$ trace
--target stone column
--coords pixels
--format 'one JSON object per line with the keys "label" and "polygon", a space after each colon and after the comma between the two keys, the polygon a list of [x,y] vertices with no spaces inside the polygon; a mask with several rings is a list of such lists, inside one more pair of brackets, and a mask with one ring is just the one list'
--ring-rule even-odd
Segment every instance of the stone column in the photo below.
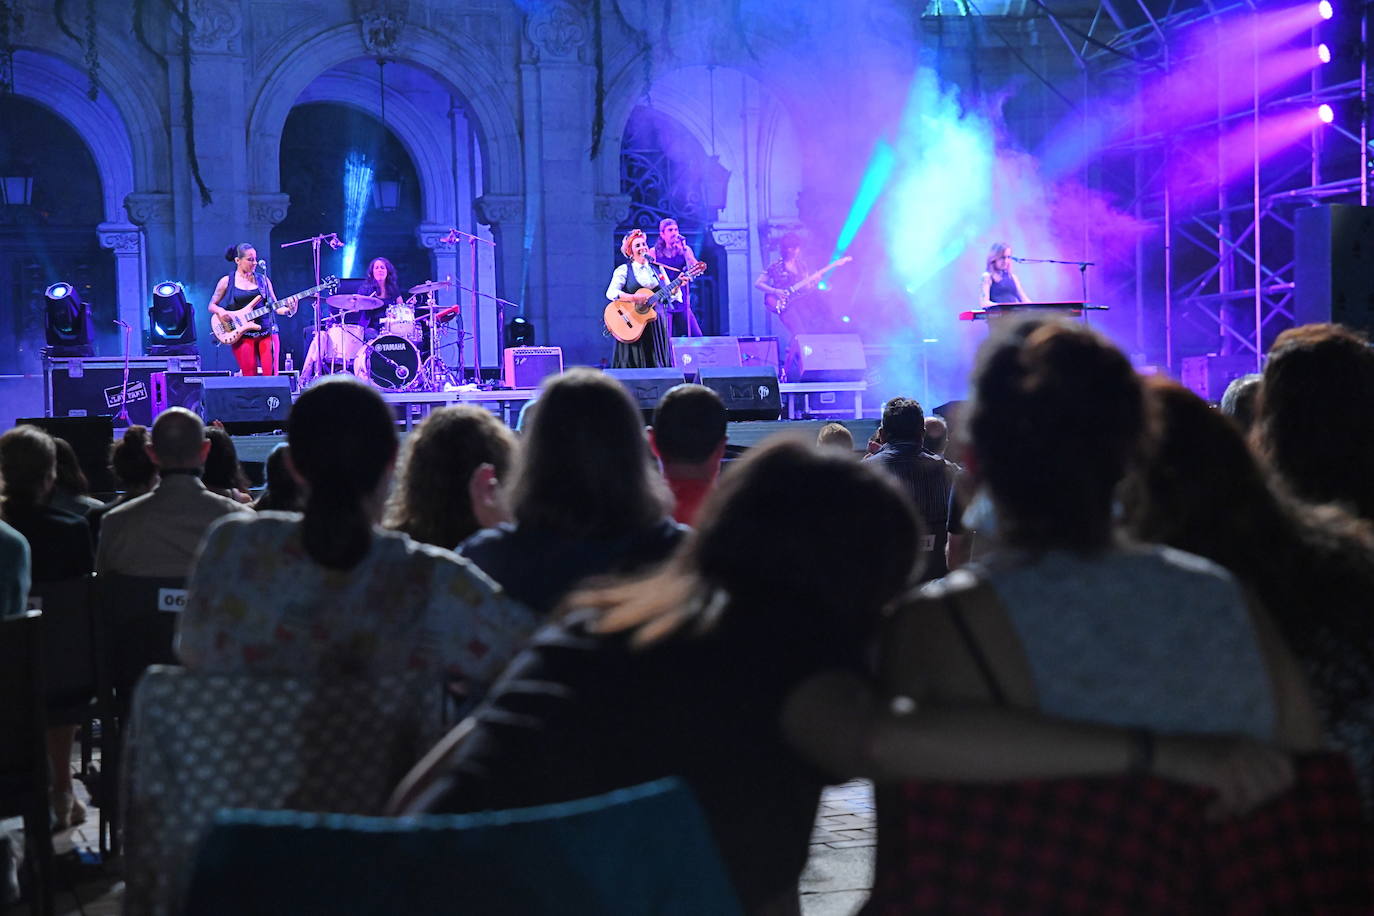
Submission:
{"label": "stone column", "polygon": [[[523,270],[528,254],[525,250],[526,202],[524,195],[512,194],[485,194],[474,201],[477,222],[488,227],[495,246],[495,290],[481,290],[522,305],[524,310],[507,311],[505,317],[508,322],[515,315],[522,315],[536,325],[536,342],[542,345],[558,345],[557,341],[550,341],[546,312],[535,308],[527,291],[522,289]],[[499,349],[504,346],[504,340],[498,341],[494,316],[495,308],[491,307],[490,315],[484,310],[482,323],[483,347],[483,365],[491,366],[499,358]],[[458,246],[466,259],[466,243]],[[466,276],[469,272],[466,262],[461,275]],[[479,273],[481,269],[482,253],[479,249]],[[466,307],[465,316],[472,310]]]}
{"label": "stone column", "polygon": [[128,347],[131,356],[144,354],[147,323],[145,306],[149,301],[150,290],[144,263],[143,237],[139,227],[130,223],[106,223],[97,226],[101,246],[114,251],[116,262],[116,315],[131,328]]}
{"label": "stone column", "polygon": [[125,209],[132,223],[142,227],[146,246],[146,274],[152,284],[171,279],[180,279],[176,264],[173,245],[174,229],[174,214],[171,194],[160,192],[134,192],[125,197]]}
{"label": "stone column", "polygon": [[[271,260],[274,253],[268,247],[272,228],[285,219],[290,203],[289,194],[278,193],[249,193],[248,200],[247,238],[263,249],[259,254],[259,259]],[[278,291],[284,295],[286,291]]]}
{"label": "stone column", "polygon": [[775,333],[767,329],[760,296],[756,307],[754,302],[753,287],[754,276],[749,261],[749,232],[746,226],[723,226],[718,224],[712,228],[713,241],[726,251],[728,288],[723,291],[729,308],[728,321],[729,333],[737,335],[758,335]]}

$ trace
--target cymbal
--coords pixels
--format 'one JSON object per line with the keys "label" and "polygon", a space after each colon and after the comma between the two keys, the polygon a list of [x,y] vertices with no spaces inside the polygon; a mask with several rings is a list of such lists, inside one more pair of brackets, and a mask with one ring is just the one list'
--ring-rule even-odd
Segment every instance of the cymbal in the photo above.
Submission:
{"label": "cymbal", "polygon": [[326,301],[329,306],[339,311],[358,311],[374,309],[383,307],[383,301],[375,297],[355,294],[342,294],[329,297]]}
{"label": "cymbal", "polygon": [[442,289],[450,288],[454,285],[452,280],[445,280],[441,281],[429,281],[410,288],[408,291],[411,294],[425,294]]}

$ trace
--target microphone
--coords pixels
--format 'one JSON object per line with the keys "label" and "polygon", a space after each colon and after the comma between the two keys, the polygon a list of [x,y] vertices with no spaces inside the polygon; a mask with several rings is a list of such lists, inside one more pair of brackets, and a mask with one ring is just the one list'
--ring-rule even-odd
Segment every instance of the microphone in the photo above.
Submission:
{"label": "microphone", "polygon": [[344,243],[340,240],[338,238],[336,233],[331,233],[328,242],[330,248],[336,250],[345,247]]}
{"label": "microphone", "polygon": [[442,244],[455,244],[458,242],[458,238],[456,230],[451,228],[445,237],[439,241]]}
{"label": "microphone", "polygon": [[130,325],[124,321],[120,319],[113,319],[113,323],[126,329],[130,328]]}
{"label": "microphone", "polygon": [[1018,263],[1028,263],[1028,260],[1018,257],[1013,256],[1009,259]]}
{"label": "microphone", "polygon": [[656,258],[653,249],[648,249],[645,253],[646,260],[652,263],[656,263]]}
{"label": "microphone", "polygon": [[256,270],[265,272],[268,268],[268,262],[265,260],[259,260],[256,265]]}

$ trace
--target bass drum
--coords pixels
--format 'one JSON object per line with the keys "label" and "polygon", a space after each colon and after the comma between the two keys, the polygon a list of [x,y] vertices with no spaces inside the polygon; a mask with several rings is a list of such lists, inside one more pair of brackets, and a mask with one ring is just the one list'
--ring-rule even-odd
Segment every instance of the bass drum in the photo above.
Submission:
{"label": "bass drum", "polygon": [[420,353],[415,344],[403,337],[388,333],[373,339],[357,354],[354,365],[354,372],[357,377],[384,391],[404,391],[415,387],[419,381],[421,361]]}

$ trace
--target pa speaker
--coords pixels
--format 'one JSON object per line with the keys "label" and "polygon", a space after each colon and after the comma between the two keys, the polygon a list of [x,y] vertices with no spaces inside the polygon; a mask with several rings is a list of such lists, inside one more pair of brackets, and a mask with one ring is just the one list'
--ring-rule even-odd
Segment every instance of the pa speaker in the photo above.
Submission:
{"label": "pa speaker", "polygon": [[156,372],[151,375],[152,401],[152,415],[154,419],[170,407],[183,407],[198,414],[202,413],[202,389],[204,380],[208,378],[221,378],[230,376],[229,370],[209,370],[196,372]]}
{"label": "pa speaker", "polygon": [[793,337],[788,350],[785,373],[788,382],[859,381],[864,379],[867,364],[861,339],[857,334],[798,334]]}
{"label": "pa speaker", "polygon": [[606,369],[607,374],[617,379],[627,389],[643,411],[652,412],[664,394],[671,388],[684,382],[685,378],[681,369],[667,368],[627,369]]}
{"label": "pa speaker", "polygon": [[38,427],[55,437],[64,439],[71,444],[77,456],[79,464],[88,481],[93,492],[115,492],[116,484],[110,465],[110,448],[113,441],[113,419],[107,416],[65,417],[21,418],[16,420],[16,425],[26,424]]}
{"label": "pa speaker", "polygon": [[1374,208],[1337,204],[1298,208],[1296,212],[1294,280],[1294,317],[1296,324],[1336,322],[1374,335]]}
{"label": "pa speaker", "polygon": [[290,381],[286,377],[278,376],[213,377],[202,379],[202,402],[206,422],[242,423],[284,425],[289,415],[291,404]]}
{"label": "pa speaker", "polygon": [[563,359],[561,347],[545,347],[523,346],[504,349],[504,369],[503,382],[506,388],[537,388],[547,376],[560,374],[563,370]]}
{"label": "pa speaker", "polygon": [[739,339],[731,336],[712,336],[710,337],[675,337],[671,339],[674,365],[682,369],[685,375],[690,375],[701,369],[719,367],[739,367],[743,364]]}
{"label": "pa speaker", "polygon": [[781,396],[776,368],[771,367],[735,368],[702,368],[698,376],[699,383],[715,391],[724,402],[729,420],[777,420],[781,412]]}

